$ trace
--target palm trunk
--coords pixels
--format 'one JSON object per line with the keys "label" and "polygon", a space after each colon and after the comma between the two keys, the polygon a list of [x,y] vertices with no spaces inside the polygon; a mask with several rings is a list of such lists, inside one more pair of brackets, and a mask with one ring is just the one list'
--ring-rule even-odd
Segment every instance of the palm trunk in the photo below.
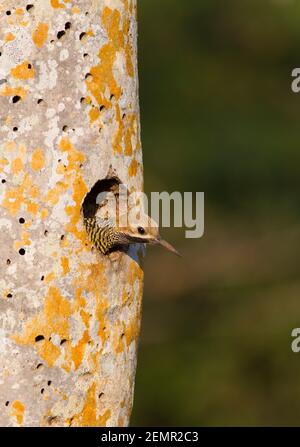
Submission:
{"label": "palm trunk", "polygon": [[99,180],[104,178],[111,167],[130,190],[142,190],[142,161],[139,120],[136,37],[136,0],[32,0],[22,9],[15,0],[7,0],[1,4],[0,37],[3,43],[0,59],[1,146],[0,153],[0,244],[2,251],[0,274],[1,335],[0,340],[0,426],[127,426],[131,411],[140,320],[143,274],[140,264],[142,254],[134,247],[129,254],[119,253],[113,257],[101,255],[92,249],[82,222],[81,207],[85,196]]}

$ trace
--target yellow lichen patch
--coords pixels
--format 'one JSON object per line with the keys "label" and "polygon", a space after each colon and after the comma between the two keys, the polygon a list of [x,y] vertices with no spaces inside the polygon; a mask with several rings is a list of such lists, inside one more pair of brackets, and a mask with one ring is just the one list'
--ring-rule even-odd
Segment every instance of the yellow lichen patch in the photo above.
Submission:
{"label": "yellow lichen patch", "polygon": [[[34,346],[36,350],[42,359],[47,362],[48,366],[53,366],[60,354],[60,349],[49,340],[52,334],[57,334],[62,339],[67,339],[69,335],[69,318],[72,312],[70,302],[61,296],[60,291],[54,287],[50,287],[45,300],[44,310],[35,316],[26,323],[21,334],[15,334],[11,337],[15,342],[21,345],[27,345]],[[41,339],[35,337],[44,337]]]}
{"label": "yellow lichen patch", "polygon": [[71,10],[73,14],[79,14],[81,12],[79,8],[75,6],[71,9]]}
{"label": "yellow lichen patch", "polygon": [[85,155],[76,149],[68,138],[62,138],[59,145],[60,150],[67,153],[68,164],[64,173],[64,177],[67,182],[72,185],[73,193],[72,197],[75,205],[66,207],[65,211],[70,218],[70,220],[66,227],[66,230],[82,242],[86,242],[87,236],[83,227],[80,231],[77,226],[81,219],[80,210],[83,199],[88,190],[80,171],[80,166],[85,160]]}
{"label": "yellow lichen patch", "polygon": [[49,191],[44,199],[48,204],[53,206],[57,204],[61,195],[67,188],[68,187],[66,183],[62,182],[57,182],[54,188],[50,190]]}
{"label": "yellow lichen patch", "polygon": [[24,10],[21,8],[16,8],[15,13],[15,14],[20,16],[24,15]]}
{"label": "yellow lichen patch", "polygon": [[98,119],[100,115],[100,113],[99,109],[95,108],[92,108],[89,112],[90,122],[92,123]]}
{"label": "yellow lichen patch", "polygon": [[138,162],[134,159],[133,159],[130,164],[129,168],[128,169],[128,173],[130,177],[132,177],[136,176],[137,171],[138,167]]}
{"label": "yellow lichen patch", "polygon": [[5,41],[8,42],[13,41],[15,39],[15,35],[12,33],[10,32],[6,34],[5,37]]}
{"label": "yellow lichen patch", "polygon": [[128,43],[127,43],[125,48],[126,60],[126,66],[128,75],[132,77],[134,76],[134,68],[132,60],[132,49],[130,44]]}
{"label": "yellow lichen patch", "polygon": [[[24,326],[21,334],[14,334],[12,337],[15,342],[22,345],[33,346],[39,355],[50,367],[54,366],[56,361],[63,355],[61,366],[65,371],[69,372],[72,368],[77,369],[82,363],[87,345],[90,341],[89,331],[89,325],[90,315],[84,310],[86,303],[85,299],[81,296],[82,288],[75,289],[75,300],[71,302],[64,298],[56,287],[50,287],[47,295],[45,299],[44,309],[38,314],[29,320]],[[70,339],[70,317],[79,314],[86,328],[80,340],[74,345]],[[58,335],[64,342],[61,347],[52,343],[51,337],[54,334]],[[45,277],[45,282],[54,279],[56,275],[52,272]]]}
{"label": "yellow lichen patch", "polygon": [[21,64],[18,65],[12,69],[11,70],[11,75],[16,79],[20,79],[24,80],[27,79],[34,78],[34,69],[30,63],[26,60]]}
{"label": "yellow lichen patch", "polygon": [[6,192],[5,196],[2,202],[2,206],[7,209],[10,213],[11,215],[15,216],[16,214],[20,208],[23,202],[24,196],[24,189],[21,185],[20,187],[16,187],[12,188]]}
{"label": "yellow lichen patch", "polygon": [[124,154],[130,157],[133,153],[132,139],[135,135],[136,137],[137,129],[137,122],[136,115],[134,114],[130,114],[127,118],[127,128],[125,134],[125,149]]}
{"label": "yellow lichen patch", "polygon": [[124,329],[124,333],[125,335],[127,347],[134,341],[137,340],[138,336],[139,336],[140,324],[140,318],[138,314]]}
{"label": "yellow lichen patch", "polygon": [[61,258],[61,263],[62,271],[63,275],[65,275],[70,272],[69,262],[68,258],[64,257]]}
{"label": "yellow lichen patch", "polygon": [[46,219],[49,214],[49,211],[45,208],[43,208],[40,213],[41,213],[41,219],[44,220]]}
{"label": "yellow lichen patch", "polygon": [[32,38],[34,43],[38,48],[42,48],[42,47],[46,41],[48,36],[48,30],[49,28],[47,23],[39,23],[37,27],[34,32],[33,31]]}
{"label": "yellow lichen patch", "polygon": [[14,174],[18,174],[21,170],[22,172],[23,166],[24,168],[23,161],[20,159],[22,158],[17,158],[13,160],[11,166],[11,172]]}
{"label": "yellow lichen patch", "polygon": [[0,172],[3,172],[4,171],[3,167],[10,163],[8,161],[8,160],[4,158],[0,158]]}
{"label": "yellow lichen patch", "polygon": [[47,274],[45,278],[45,283],[47,283],[47,284],[55,280],[56,276],[54,272],[51,272]]}
{"label": "yellow lichen patch", "polygon": [[42,169],[44,167],[45,163],[44,151],[40,148],[37,148],[33,153],[31,159],[31,167],[34,171],[38,171]]}
{"label": "yellow lichen patch", "polygon": [[[104,297],[107,290],[107,280],[105,274],[104,267],[99,263],[97,264],[92,264],[89,266],[84,266],[85,270],[82,265],[79,268],[79,272],[88,270],[90,272],[87,274],[80,274],[74,281],[74,285],[78,286],[82,289],[94,296],[96,301],[96,305],[95,316],[99,323],[98,335],[100,336],[103,346],[107,338],[107,325],[105,321],[105,314],[109,304],[107,300]],[[85,316],[82,316],[83,320],[85,320]]]}
{"label": "yellow lichen patch", "polygon": [[124,133],[124,124],[122,119],[121,118],[121,114],[119,105],[117,103],[116,108],[116,121],[118,124],[118,129],[114,138],[113,143],[113,147],[114,151],[118,153],[122,153],[122,144]]}
{"label": "yellow lichen patch", "polygon": [[26,231],[22,231],[21,235],[21,239],[20,241],[16,241],[14,242],[14,246],[15,250],[19,250],[22,247],[31,245],[31,242],[29,237],[29,233]]}
{"label": "yellow lichen patch", "polygon": [[[14,217],[19,210],[20,210],[22,206],[26,206],[28,211],[29,212],[35,215],[38,211],[39,207],[37,203],[33,202],[31,199],[39,196],[39,190],[37,186],[33,184],[31,179],[29,175],[25,173],[22,183],[18,186],[9,188],[6,192],[4,198],[2,202],[2,206],[8,210]],[[20,165],[21,167],[20,161],[13,161],[11,169],[11,172],[18,173],[22,174],[22,171],[19,171]],[[20,151],[21,153],[21,146]]]}
{"label": "yellow lichen patch", "polygon": [[23,423],[25,407],[23,403],[17,400],[14,400],[12,403],[11,408],[12,406],[11,416],[15,417],[16,421],[19,425],[22,425]]}
{"label": "yellow lichen patch", "polygon": [[31,214],[35,216],[37,215],[39,209],[39,205],[37,203],[30,201],[26,201],[25,204],[26,202],[27,211]]}
{"label": "yellow lichen patch", "polygon": [[71,358],[74,364],[75,371],[81,364],[83,359],[83,358],[86,346],[90,339],[88,331],[85,331],[82,338],[79,341],[75,347],[71,347]]}
{"label": "yellow lichen patch", "polygon": [[12,294],[10,289],[6,289],[2,291],[1,290],[1,294],[3,299],[7,299],[11,297],[12,295]]}
{"label": "yellow lichen patch", "polygon": [[93,383],[87,392],[85,402],[82,409],[79,414],[75,414],[72,418],[72,426],[87,427],[105,427],[109,418],[110,418],[111,412],[110,410],[106,410],[102,415],[97,416],[97,410],[96,383]]}
{"label": "yellow lichen patch", "polygon": [[65,5],[61,3],[59,3],[59,0],[50,0],[50,3],[53,8],[57,9],[61,8],[65,8]]}
{"label": "yellow lichen patch", "polygon": [[0,92],[0,96],[19,96],[23,99],[25,99],[27,93],[26,90],[22,87],[11,87],[7,85],[5,85],[5,86]]}
{"label": "yellow lichen patch", "polygon": [[101,60],[99,64],[91,68],[90,72],[91,76],[87,78],[86,83],[88,90],[93,96],[99,105],[103,105],[108,108],[112,107],[110,99],[106,97],[106,92],[108,89],[110,97],[112,95],[119,99],[121,95],[121,89],[118,85],[114,77],[113,70],[113,66],[116,58],[117,52],[122,49],[124,42],[123,34],[120,28],[120,24],[121,16],[119,10],[112,10],[107,7],[103,10],[102,22],[108,34],[109,42],[101,47],[98,57]]}

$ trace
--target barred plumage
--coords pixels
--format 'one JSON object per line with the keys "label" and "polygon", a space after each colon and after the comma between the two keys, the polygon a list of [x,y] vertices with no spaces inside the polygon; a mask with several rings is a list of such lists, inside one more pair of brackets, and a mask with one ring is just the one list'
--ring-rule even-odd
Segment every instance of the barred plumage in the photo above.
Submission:
{"label": "barred plumage", "polygon": [[102,254],[106,255],[112,250],[118,247],[136,243],[147,244],[158,244],[178,255],[180,254],[167,242],[162,239],[159,234],[157,225],[147,216],[145,216],[145,225],[143,227],[139,225],[121,229],[117,227],[112,220],[100,218],[97,216],[84,218],[84,223],[88,236],[93,244]]}
{"label": "barred plumage", "polygon": [[84,221],[85,227],[91,241],[94,245],[102,254],[106,254],[117,245],[120,238],[109,220],[100,219],[95,217],[90,218],[85,218]]}

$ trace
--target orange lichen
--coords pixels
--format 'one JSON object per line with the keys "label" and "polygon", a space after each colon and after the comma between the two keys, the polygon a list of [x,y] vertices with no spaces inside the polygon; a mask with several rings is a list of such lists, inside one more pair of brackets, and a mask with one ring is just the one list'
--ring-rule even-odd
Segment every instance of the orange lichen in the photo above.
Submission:
{"label": "orange lichen", "polygon": [[96,108],[92,108],[89,113],[91,123],[92,123],[98,119],[100,115],[100,111]]}
{"label": "orange lichen", "polygon": [[12,188],[9,190],[7,190],[4,198],[2,202],[2,206],[7,209],[10,213],[11,215],[15,216],[23,203],[24,197],[24,187],[20,186],[21,187],[16,187]]}
{"label": "orange lichen", "polygon": [[34,171],[38,171],[42,169],[44,167],[45,163],[44,151],[40,148],[37,148],[33,153],[31,159],[31,167]]}
{"label": "orange lichen", "polygon": [[39,23],[37,27],[34,32],[33,31],[32,38],[34,43],[38,48],[42,48],[42,47],[46,41],[48,36],[48,30],[49,28],[47,23]]}
{"label": "orange lichen", "polygon": [[[33,184],[31,179],[29,175],[25,174],[23,177],[23,181],[16,187],[12,187],[8,189],[5,194],[4,198],[1,205],[11,213],[14,217],[16,214],[23,205],[27,207],[27,211],[35,215],[37,214],[39,207],[37,203],[31,200],[39,196],[39,190],[37,186]],[[15,174],[18,173],[23,174],[23,165],[21,172],[20,169],[22,161],[19,158],[12,161],[11,172]],[[22,145],[19,148],[19,153],[22,154]]]}
{"label": "orange lichen", "polygon": [[126,12],[123,26],[123,30],[124,36],[127,36],[127,41],[125,45],[125,52],[126,64],[127,74],[131,77],[135,76],[134,75],[134,67],[132,59],[133,51],[130,41],[129,37],[130,21],[130,17],[132,17],[133,7],[133,3],[128,4],[128,0],[123,0],[125,5],[125,8]]}
{"label": "orange lichen", "polygon": [[75,8],[74,6],[71,10],[73,14],[79,14],[81,12],[79,8],[75,6]]}
{"label": "orange lichen", "polygon": [[136,176],[137,171],[138,167],[138,162],[134,159],[133,159],[130,164],[129,168],[128,169],[128,173],[130,177],[132,177]]}
{"label": "orange lichen", "polygon": [[61,8],[65,8],[65,5],[61,3],[60,4],[58,0],[50,0],[50,3],[53,8],[57,9]]}
{"label": "orange lichen", "polygon": [[26,90],[22,87],[11,87],[7,85],[5,85],[3,89],[0,92],[0,96],[19,96],[23,99],[25,98],[27,93]]}
{"label": "orange lichen", "polygon": [[50,190],[49,191],[44,199],[46,202],[48,204],[53,206],[57,204],[62,193],[67,190],[68,185],[65,183],[60,181],[58,182],[57,182],[54,188]]}
{"label": "orange lichen", "polygon": [[62,271],[63,269],[63,275],[65,275],[70,272],[69,262],[68,258],[64,257],[62,257],[60,261],[61,261]]}
{"label": "orange lichen", "polygon": [[48,215],[49,215],[49,211],[45,208],[43,208],[40,213],[41,213],[41,219],[44,220],[45,220]]}
{"label": "orange lichen", "polygon": [[[47,363],[49,367],[54,366],[59,357],[63,354],[63,362],[60,366],[68,372],[73,368],[77,369],[82,363],[86,347],[90,341],[89,331],[89,325],[90,315],[84,310],[86,303],[85,299],[81,296],[82,288],[75,289],[75,300],[71,302],[63,297],[60,292],[56,287],[50,287],[47,295],[45,299],[44,308],[41,312],[29,320],[25,325],[21,333],[12,335],[13,340],[19,344],[33,346],[42,359]],[[70,337],[70,317],[78,312],[86,328],[78,342],[74,346]],[[62,347],[58,347],[51,342],[51,334],[55,334],[59,336],[61,340],[66,340]],[[45,277],[45,282],[54,279],[56,275],[52,272]],[[40,341],[36,341],[36,337],[40,335],[44,336]]]}
{"label": "orange lichen", "polygon": [[27,59],[24,62],[11,69],[11,75],[16,79],[20,79],[24,80],[27,79],[34,78],[34,69]]}
{"label": "orange lichen", "polygon": [[136,136],[137,130],[136,131],[137,123],[136,114],[129,114],[127,118],[127,126],[124,139],[125,141],[125,149],[124,154],[130,157],[133,153],[133,151],[132,138]]}
{"label": "orange lichen", "polygon": [[122,119],[121,118],[121,114],[119,105],[117,103],[116,108],[116,121],[118,124],[118,129],[115,135],[113,142],[113,147],[114,151],[118,153],[122,153],[122,144],[124,133],[124,124]]}
{"label": "orange lichen", "polygon": [[60,150],[67,153],[68,164],[64,175],[66,180],[72,185],[73,193],[72,197],[75,205],[66,207],[65,212],[70,216],[70,220],[66,227],[66,230],[75,236],[79,240],[82,242],[86,242],[87,236],[84,229],[78,230],[77,226],[81,219],[80,210],[83,199],[88,190],[80,172],[79,167],[85,160],[85,155],[76,149],[68,138],[62,138],[59,144]]}
{"label": "orange lichen", "polygon": [[24,165],[22,160],[20,159],[22,158],[17,158],[13,160],[11,166],[11,172],[14,174],[18,174],[23,169]]}
{"label": "orange lichen", "polygon": [[111,411],[109,409],[104,412],[103,415],[98,416],[97,413],[96,388],[96,383],[93,383],[86,393],[86,399],[82,409],[79,413],[75,414],[72,418],[72,426],[89,427],[106,427],[107,422],[111,415]]}
{"label": "orange lichen", "polygon": [[26,201],[26,202],[24,201],[27,207],[27,211],[32,214],[35,215],[37,215],[39,209],[39,205],[38,204],[31,201]]}
{"label": "orange lichen", "polygon": [[12,33],[10,32],[6,34],[5,37],[5,41],[8,42],[13,41],[15,39],[15,35]]}
{"label": "orange lichen", "polygon": [[20,248],[25,246],[29,246],[31,243],[29,236],[29,233],[26,231],[22,231],[21,236],[21,240],[19,241],[14,241],[14,248],[15,250],[19,250]]}
{"label": "orange lichen", "polygon": [[0,161],[0,172],[3,172],[4,168],[3,170],[4,166],[5,166],[9,164],[8,160],[5,158],[1,158]]}
{"label": "orange lichen", "polygon": [[56,276],[54,272],[51,272],[47,274],[45,278],[45,283],[47,284],[55,280]]}
{"label": "orange lichen", "polygon": [[121,88],[118,86],[113,73],[113,66],[116,58],[117,52],[121,50],[123,45],[124,40],[122,31],[120,29],[120,24],[121,16],[119,11],[110,9],[107,6],[104,10],[102,18],[102,22],[107,32],[110,41],[107,44],[103,45],[99,52],[100,63],[96,66],[92,67],[90,71],[91,77],[87,78],[86,83],[88,90],[93,96],[99,105],[103,105],[108,108],[111,107],[110,99],[106,97],[106,91],[108,87],[110,97],[112,95],[119,99],[121,94]]}
{"label": "orange lichen", "polygon": [[[62,297],[58,289],[50,286],[48,294],[45,299],[44,310],[29,320],[25,325],[21,334],[14,334],[12,337],[15,342],[22,345],[33,345],[42,359],[47,362],[48,366],[53,366],[60,354],[60,349],[51,342],[50,338],[52,333],[59,335],[62,339],[66,339],[69,334],[69,322],[68,320],[71,314],[71,305],[69,301]],[[44,337],[41,341],[36,342],[36,337],[40,335]]]}
{"label": "orange lichen", "polygon": [[16,421],[19,425],[22,425],[23,423],[25,407],[23,403],[18,400],[14,400],[12,403],[11,408],[12,406],[11,416],[15,417]]}

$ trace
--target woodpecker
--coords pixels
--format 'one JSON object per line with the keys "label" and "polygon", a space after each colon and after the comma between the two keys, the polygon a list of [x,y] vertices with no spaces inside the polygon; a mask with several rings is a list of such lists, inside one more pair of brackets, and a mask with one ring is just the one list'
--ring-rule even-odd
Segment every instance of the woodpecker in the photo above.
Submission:
{"label": "woodpecker", "polygon": [[104,219],[96,216],[84,218],[84,223],[88,236],[93,244],[101,253],[105,255],[114,250],[120,248],[125,247],[131,244],[141,243],[144,244],[159,245],[179,256],[180,256],[179,252],[170,244],[161,238],[158,226],[156,222],[148,216],[145,216],[139,219],[137,225],[128,225],[124,227],[120,227],[110,219]]}

